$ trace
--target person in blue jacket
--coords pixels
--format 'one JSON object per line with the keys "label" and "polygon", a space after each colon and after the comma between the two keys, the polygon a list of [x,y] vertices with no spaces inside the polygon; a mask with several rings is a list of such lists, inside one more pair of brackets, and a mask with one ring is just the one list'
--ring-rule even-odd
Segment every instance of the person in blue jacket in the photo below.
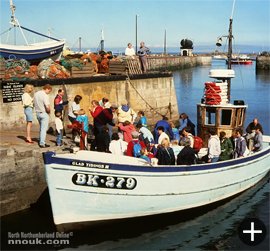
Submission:
{"label": "person in blue jacket", "polygon": [[160,120],[155,124],[154,133],[154,138],[156,145],[158,142],[158,138],[159,136],[157,128],[161,126],[164,128],[164,132],[167,133],[171,141],[173,139],[174,135],[170,124],[167,117],[166,116],[162,116],[162,120]]}
{"label": "person in blue jacket", "polygon": [[181,113],[179,117],[179,124],[180,122],[179,133],[181,134],[183,129],[186,127],[189,127],[191,130],[191,134],[195,136],[195,127],[194,123],[191,122],[193,121],[191,121],[186,113]]}
{"label": "person in blue jacket", "polygon": [[137,123],[135,124],[140,124],[144,127],[147,127],[147,120],[143,111],[139,111],[138,114],[139,119]]}

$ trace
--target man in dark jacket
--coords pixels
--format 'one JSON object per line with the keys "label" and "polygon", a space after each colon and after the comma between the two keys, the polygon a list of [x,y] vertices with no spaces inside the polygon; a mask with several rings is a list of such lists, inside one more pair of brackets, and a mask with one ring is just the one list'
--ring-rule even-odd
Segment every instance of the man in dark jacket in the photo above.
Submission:
{"label": "man in dark jacket", "polygon": [[252,150],[254,145],[255,132],[258,128],[263,135],[263,129],[260,123],[259,123],[257,118],[254,118],[252,122],[248,125],[246,129],[247,135],[246,134],[245,138],[248,144],[248,148],[250,151]]}
{"label": "man in dark jacket", "polygon": [[188,140],[183,143],[184,145],[184,147],[177,156],[177,165],[191,165],[196,163],[196,156],[193,148],[190,147],[190,141]]}
{"label": "man in dark jacket", "polygon": [[252,122],[247,126],[246,131],[249,135],[250,134],[254,132],[255,134],[255,130],[258,128],[259,128],[261,133],[263,134],[263,129],[260,123],[259,123],[257,118],[254,118]]}

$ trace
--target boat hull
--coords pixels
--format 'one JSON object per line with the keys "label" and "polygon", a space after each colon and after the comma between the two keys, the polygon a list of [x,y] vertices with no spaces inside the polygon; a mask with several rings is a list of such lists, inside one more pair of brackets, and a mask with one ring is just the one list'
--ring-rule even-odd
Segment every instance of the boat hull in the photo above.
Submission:
{"label": "boat hull", "polygon": [[[231,63],[232,64],[238,65],[236,64],[243,65],[251,65],[253,63],[252,60],[244,60],[238,59],[240,60],[232,60]],[[228,64],[228,61],[225,62]]]}
{"label": "boat hull", "polygon": [[210,204],[233,196],[249,188],[258,182],[270,171],[270,151],[269,146],[266,150],[248,157],[224,162],[189,166],[169,167],[164,166],[152,167],[145,165],[128,164],[128,159],[123,159],[124,164],[113,164],[106,161],[106,156],[111,154],[97,153],[94,158],[102,158],[103,162],[92,161],[84,157],[90,153],[82,150],[72,158],[55,157],[50,153],[44,153],[46,173],[55,225],[59,225],[84,222],[94,222],[167,213],[193,208]]}
{"label": "boat hull", "polygon": [[65,41],[61,40],[63,41],[57,41],[47,42],[29,45],[22,46],[8,45],[4,44],[0,44],[0,54],[3,58],[8,59],[24,59],[31,62],[36,62],[49,58],[56,58],[62,53],[65,42]]}

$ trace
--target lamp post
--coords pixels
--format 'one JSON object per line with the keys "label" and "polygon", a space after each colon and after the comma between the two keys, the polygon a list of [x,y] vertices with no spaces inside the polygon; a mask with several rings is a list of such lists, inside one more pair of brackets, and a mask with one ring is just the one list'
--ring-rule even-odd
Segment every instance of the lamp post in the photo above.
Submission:
{"label": "lamp post", "polygon": [[138,15],[136,13],[135,26],[135,40],[136,48],[135,46],[136,50],[136,56],[138,51],[137,43],[137,39],[138,35],[137,37],[138,33],[137,34],[138,30],[138,22],[137,24],[138,19]]}

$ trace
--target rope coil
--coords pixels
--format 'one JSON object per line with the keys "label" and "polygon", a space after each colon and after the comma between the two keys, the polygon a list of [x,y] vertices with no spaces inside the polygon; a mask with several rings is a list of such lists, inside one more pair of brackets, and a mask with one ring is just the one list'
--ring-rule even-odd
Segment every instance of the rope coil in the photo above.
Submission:
{"label": "rope coil", "polygon": [[224,83],[206,82],[205,85],[204,93],[205,103],[208,105],[217,105],[224,104],[228,103],[227,88],[227,83],[223,82]]}

